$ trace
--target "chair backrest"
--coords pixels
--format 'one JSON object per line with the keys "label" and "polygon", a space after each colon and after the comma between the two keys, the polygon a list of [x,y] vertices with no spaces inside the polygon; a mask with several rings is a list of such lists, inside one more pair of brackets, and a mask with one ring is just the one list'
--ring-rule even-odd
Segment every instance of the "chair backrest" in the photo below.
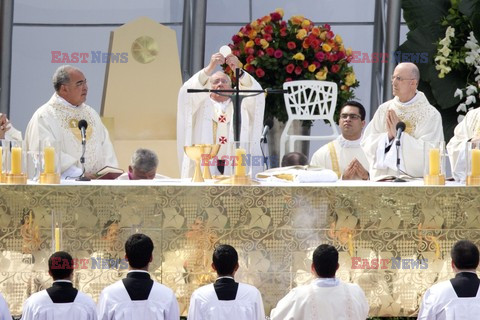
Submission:
{"label": "chair backrest", "polygon": [[337,101],[337,84],[333,82],[313,80],[302,80],[298,81],[285,82],[283,88],[289,92],[283,95],[289,119],[302,120],[314,120],[325,119],[330,120],[333,124],[333,118]]}

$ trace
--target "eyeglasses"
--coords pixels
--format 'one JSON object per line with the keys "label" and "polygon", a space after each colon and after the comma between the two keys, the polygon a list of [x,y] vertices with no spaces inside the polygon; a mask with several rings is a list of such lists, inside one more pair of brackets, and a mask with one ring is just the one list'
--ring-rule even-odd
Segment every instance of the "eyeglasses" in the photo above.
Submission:
{"label": "eyeglasses", "polygon": [[74,85],[75,87],[79,87],[87,85],[87,79],[83,80],[81,80],[76,82]]}
{"label": "eyeglasses", "polygon": [[356,120],[361,119],[361,116],[357,114],[352,114],[342,113],[341,115],[340,113],[340,118],[344,120],[346,120],[348,118],[353,119],[351,120]]}
{"label": "eyeglasses", "polygon": [[405,79],[399,76],[392,76],[391,81],[392,82],[397,81],[412,80],[417,80],[415,79],[406,79],[405,77]]}
{"label": "eyeglasses", "polygon": [[224,84],[228,84],[231,82],[227,79],[223,78],[218,78],[213,80],[210,82],[214,85],[220,84],[220,83]]}

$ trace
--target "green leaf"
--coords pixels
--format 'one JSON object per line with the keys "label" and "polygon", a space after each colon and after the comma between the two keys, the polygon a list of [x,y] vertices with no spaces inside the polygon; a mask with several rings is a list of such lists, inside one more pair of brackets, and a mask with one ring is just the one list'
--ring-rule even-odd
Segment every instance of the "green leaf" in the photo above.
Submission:
{"label": "green leaf", "polygon": [[402,0],[401,3],[403,11],[404,18],[410,31],[419,27],[423,27],[427,24],[432,23],[439,24],[441,19],[447,14],[448,10],[451,6],[450,0]]}

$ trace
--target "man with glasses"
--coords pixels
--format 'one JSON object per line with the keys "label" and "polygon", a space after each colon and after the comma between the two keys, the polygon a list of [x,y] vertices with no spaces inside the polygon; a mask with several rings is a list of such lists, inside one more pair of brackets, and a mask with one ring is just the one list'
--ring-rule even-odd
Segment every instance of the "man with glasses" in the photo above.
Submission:
{"label": "man with glasses", "polygon": [[[392,78],[392,86],[394,98],[380,105],[372,120],[366,127],[361,144],[369,163],[371,179],[377,179],[384,175],[393,175],[404,174],[414,177],[422,177],[424,170],[423,158],[424,154],[424,141],[444,141],[441,115],[428,101],[424,94],[416,89],[421,75],[416,65],[412,63],[400,63],[395,69]],[[406,128],[400,139],[400,146],[397,155],[396,138],[397,131],[396,127],[398,122],[405,122]],[[400,161],[397,171],[397,157]]]}
{"label": "man with glasses", "polygon": [[341,131],[341,135],[315,152],[309,165],[332,170],[337,173],[338,177],[344,180],[366,180],[369,178],[368,167],[368,162],[360,145],[362,131],[365,125],[365,109],[361,103],[354,101],[347,101],[342,107],[340,111],[339,127]]}
{"label": "man with glasses", "polygon": [[118,167],[118,163],[113,146],[110,140],[108,132],[96,111],[85,103],[88,90],[87,81],[83,73],[79,69],[69,65],[63,65],[56,70],[52,78],[55,92],[47,103],[40,107],[34,114],[28,124],[26,131],[26,138],[28,149],[32,151],[39,150],[39,141],[60,141],[61,163],[62,178],[69,177],[79,177],[82,173],[80,158],[82,154],[82,141],[81,132],[78,127],[78,121],[83,120],[87,121],[86,136],[85,171],[86,177],[93,177],[96,172],[106,166]]}
{"label": "man with glasses", "polygon": [[[221,144],[217,158],[220,159],[227,154],[228,145],[234,141],[234,134],[233,119],[234,107],[229,93],[188,93],[187,89],[204,89],[221,90],[232,89],[230,78],[224,73],[220,71],[214,72],[217,67],[226,63],[233,71],[241,65],[237,57],[231,54],[225,57],[220,53],[216,53],[212,55],[209,65],[197,73],[184,84],[180,90],[178,100],[177,127],[177,138],[178,156],[182,178],[192,177],[194,170],[194,163],[184,153],[184,146],[196,144]],[[253,156],[261,156],[260,141],[263,125],[265,99],[264,94],[260,94],[242,99],[241,106],[241,121],[240,136],[235,138],[243,142],[250,142],[250,149],[246,151]],[[240,90],[262,90],[258,82],[243,69],[239,82]],[[223,173],[223,167],[221,161],[212,161],[211,174]]]}

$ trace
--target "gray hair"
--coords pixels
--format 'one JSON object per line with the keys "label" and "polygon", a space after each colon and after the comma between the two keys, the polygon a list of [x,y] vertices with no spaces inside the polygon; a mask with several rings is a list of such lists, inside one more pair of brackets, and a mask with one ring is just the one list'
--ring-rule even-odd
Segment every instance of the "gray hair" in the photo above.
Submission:
{"label": "gray hair", "polygon": [[56,92],[58,92],[59,91],[61,86],[70,82],[70,78],[69,71],[76,70],[80,71],[79,69],[70,65],[62,65],[56,70],[52,78],[53,85]]}
{"label": "gray hair", "polygon": [[140,148],[136,150],[132,156],[131,163],[132,168],[134,168],[143,172],[149,172],[156,169],[158,165],[158,158],[156,154],[152,150]]}

